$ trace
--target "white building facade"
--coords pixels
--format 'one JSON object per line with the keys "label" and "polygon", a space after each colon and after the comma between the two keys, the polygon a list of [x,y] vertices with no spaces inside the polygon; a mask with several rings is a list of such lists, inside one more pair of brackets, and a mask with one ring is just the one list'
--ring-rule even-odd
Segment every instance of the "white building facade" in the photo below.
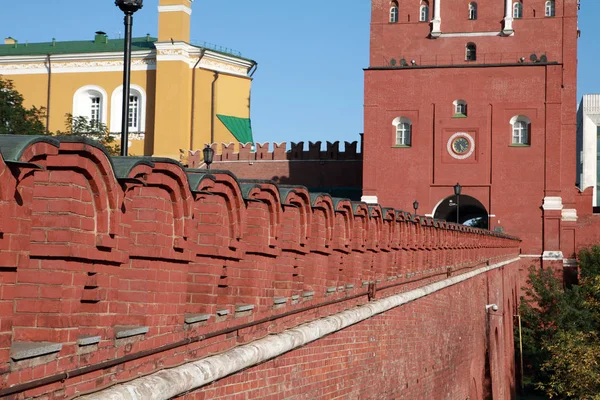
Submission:
{"label": "white building facade", "polygon": [[577,124],[577,184],[581,191],[593,186],[593,203],[594,207],[600,207],[598,195],[598,183],[600,180],[600,152],[600,94],[589,94],[583,96],[578,109]]}

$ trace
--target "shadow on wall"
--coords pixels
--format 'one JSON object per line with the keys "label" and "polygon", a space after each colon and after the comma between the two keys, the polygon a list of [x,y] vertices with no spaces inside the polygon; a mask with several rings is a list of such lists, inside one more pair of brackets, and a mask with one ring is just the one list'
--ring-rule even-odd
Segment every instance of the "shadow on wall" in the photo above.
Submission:
{"label": "shadow on wall", "polygon": [[[326,151],[321,150],[321,141],[315,143],[309,142],[308,150],[304,150],[304,142],[292,143],[290,149],[286,151],[286,142],[273,143],[273,150],[269,151],[270,143],[257,143],[255,147],[251,144],[239,144],[239,152],[234,152],[234,143],[226,144],[222,143],[220,153],[217,144],[211,144],[216,154],[211,168],[230,171],[240,178],[245,179],[264,179],[271,180],[278,184],[289,185],[299,185],[307,187],[311,192],[326,192],[333,196],[359,201],[361,196],[362,184],[362,154],[358,152],[358,142],[345,142],[343,152],[339,152],[339,142],[326,142]],[[203,168],[202,152],[198,150],[189,154],[188,163],[191,168]]]}

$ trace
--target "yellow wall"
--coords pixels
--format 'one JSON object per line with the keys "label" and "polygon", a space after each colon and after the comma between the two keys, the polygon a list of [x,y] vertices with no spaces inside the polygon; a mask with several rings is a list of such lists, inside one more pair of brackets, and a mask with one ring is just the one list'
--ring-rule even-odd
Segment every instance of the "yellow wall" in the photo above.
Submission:
{"label": "yellow wall", "polygon": [[[216,114],[220,114],[244,118],[250,118],[249,101],[252,79],[223,73],[220,73],[215,85],[215,115],[214,120],[215,126],[214,134],[216,143],[222,143],[238,142],[235,138],[216,116]],[[195,119],[193,150],[201,149],[206,143],[210,143],[211,125],[210,113],[211,109],[211,88],[214,77],[214,71],[196,68],[196,81]]]}

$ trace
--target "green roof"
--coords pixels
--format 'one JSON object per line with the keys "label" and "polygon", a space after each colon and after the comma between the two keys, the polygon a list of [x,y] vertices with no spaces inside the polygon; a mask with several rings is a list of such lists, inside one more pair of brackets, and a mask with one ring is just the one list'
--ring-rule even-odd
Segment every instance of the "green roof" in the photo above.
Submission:
{"label": "green roof", "polygon": [[253,143],[253,138],[251,124],[251,120],[248,118],[242,118],[236,117],[217,114],[217,116],[219,119],[238,141],[240,143],[244,144],[249,143]]}
{"label": "green roof", "polygon": [[[78,41],[61,41],[38,43],[28,43],[6,44],[0,45],[0,56],[14,56],[35,55],[58,54],[87,53],[110,52],[122,52],[124,48],[124,39],[103,39],[98,40]],[[132,51],[147,50],[153,50],[157,38],[149,37],[135,38],[132,39]]]}

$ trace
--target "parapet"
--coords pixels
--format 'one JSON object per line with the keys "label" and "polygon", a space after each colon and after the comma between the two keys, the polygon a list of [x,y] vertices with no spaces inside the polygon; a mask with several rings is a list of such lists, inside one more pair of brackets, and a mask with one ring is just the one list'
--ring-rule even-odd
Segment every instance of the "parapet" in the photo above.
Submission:
{"label": "parapet", "polygon": [[[340,153],[339,146],[340,142],[326,142],[326,150],[322,151],[322,141],[308,142],[308,149],[305,150],[304,142],[292,143],[288,151],[286,142],[276,143],[257,143],[237,144],[240,152],[235,152],[235,143],[220,143],[220,149],[219,144],[215,143],[210,145],[215,151],[214,162],[227,161],[259,161],[263,160],[288,161],[323,161],[346,160],[362,160],[362,153],[358,152],[358,145],[357,141],[349,142],[344,142],[344,151]],[[191,168],[199,167],[202,163],[203,157],[202,150],[196,150],[194,151],[189,151],[188,164]],[[271,145],[273,150],[270,150]]]}

